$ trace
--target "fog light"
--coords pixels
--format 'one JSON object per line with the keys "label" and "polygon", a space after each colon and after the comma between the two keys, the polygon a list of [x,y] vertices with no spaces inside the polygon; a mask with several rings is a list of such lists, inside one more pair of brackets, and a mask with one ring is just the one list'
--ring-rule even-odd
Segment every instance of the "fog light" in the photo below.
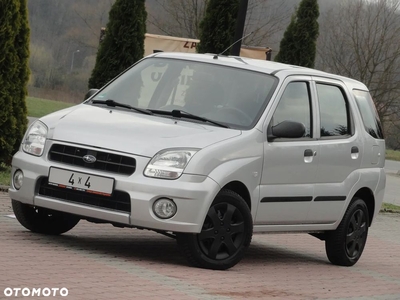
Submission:
{"label": "fog light", "polygon": [[161,198],[157,200],[156,200],[153,205],[153,211],[156,216],[162,219],[167,219],[171,218],[175,215],[177,211],[177,207],[175,203],[170,199],[165,198]]}
{"label": "fog light", "polygon": [[17,170],[14,174],[13,179],[13,186],[18,190],[22,187],[24,176],[22,171],[21,170]]}

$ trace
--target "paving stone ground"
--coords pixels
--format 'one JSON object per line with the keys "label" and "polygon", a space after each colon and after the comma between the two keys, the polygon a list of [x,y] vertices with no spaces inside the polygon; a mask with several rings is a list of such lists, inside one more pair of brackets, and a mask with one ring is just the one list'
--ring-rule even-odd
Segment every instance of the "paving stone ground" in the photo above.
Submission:
{"label": "paving stone ground", "polygon": [[[349,268],[330,265],[326,257],[323,242],[306,234],[269,234],[255,235],[245,258],[233,268],[227,271],[212,271],[190,267],[180,253],[174,240],[152,232],[133,229],[119,229],[107,224],[98,225],[82,221],[71,231],[61,236],[48,236],[35,234],[26,230],[13,218],[8,217],[12,212],[8,193],[0,193],[0,299],[165,299],[169,300],[190,299],[337,299],[349,300],[380,299],[400,300],[400,214],[380,214],[371,228],[367,244],[362,257],[356,265]],[[4,290],[8,288],[68,288],[68,297],[19,297],[5,297]]]}

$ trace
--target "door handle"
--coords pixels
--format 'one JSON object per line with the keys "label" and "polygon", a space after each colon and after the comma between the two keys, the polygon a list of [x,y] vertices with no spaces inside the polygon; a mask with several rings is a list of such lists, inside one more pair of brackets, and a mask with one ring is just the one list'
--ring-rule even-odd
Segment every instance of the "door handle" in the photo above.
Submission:
{"label": "door handle", "polygon": [[304,157],[309,157],[316,156],[317,152],[310,149],[306,149],[304,152]]}
{"label": "door handle", "polygon": [[359,153],[359,151],[358,147],[354,146],[351,148],[351,152],[352,154]]}
{"label": "door handle", "polygon": [[351,158],[354,160],[358,159],[359,155],[359,148],[357,146],[353,146],[351,149]]}
{"label": "door handle", "polygon": [[317,152],[312,150],[313,149],[306,149],[304,152],[304,162],[307,163],[312,163],[312,162],[314,158],[315,155],[316,157]]}

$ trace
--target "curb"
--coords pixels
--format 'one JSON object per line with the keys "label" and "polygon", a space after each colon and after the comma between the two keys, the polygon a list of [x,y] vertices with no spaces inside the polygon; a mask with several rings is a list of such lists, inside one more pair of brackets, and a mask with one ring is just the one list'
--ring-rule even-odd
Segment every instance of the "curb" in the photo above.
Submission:
{"label": "curb", "polygon": [[0,192],[8,192],[9,186],[0,185]]}

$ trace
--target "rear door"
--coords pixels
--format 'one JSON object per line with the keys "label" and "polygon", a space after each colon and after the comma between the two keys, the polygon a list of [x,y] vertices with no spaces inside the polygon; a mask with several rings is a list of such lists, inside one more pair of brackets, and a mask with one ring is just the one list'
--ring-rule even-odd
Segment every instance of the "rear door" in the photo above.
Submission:
{"label": "rear door", "polygon": [[333,223],[338,219],[344,207],[345,201],[352,188],[358,180],[359,176],[356,170],[360,168],[363,151],[362,137],[354,125],[353,111],[355,110],[354,103],[349,100],[351,96],[350,92],[344,84],[340,81],[330,80],[314,77],[313,90],[317,99],[317,108],[319,113],[317,124],[319,131],[317,134],[320,146],[319,153],[319,163],[315,183],[315,197],[311,204],[308,219],[308,223]]}

